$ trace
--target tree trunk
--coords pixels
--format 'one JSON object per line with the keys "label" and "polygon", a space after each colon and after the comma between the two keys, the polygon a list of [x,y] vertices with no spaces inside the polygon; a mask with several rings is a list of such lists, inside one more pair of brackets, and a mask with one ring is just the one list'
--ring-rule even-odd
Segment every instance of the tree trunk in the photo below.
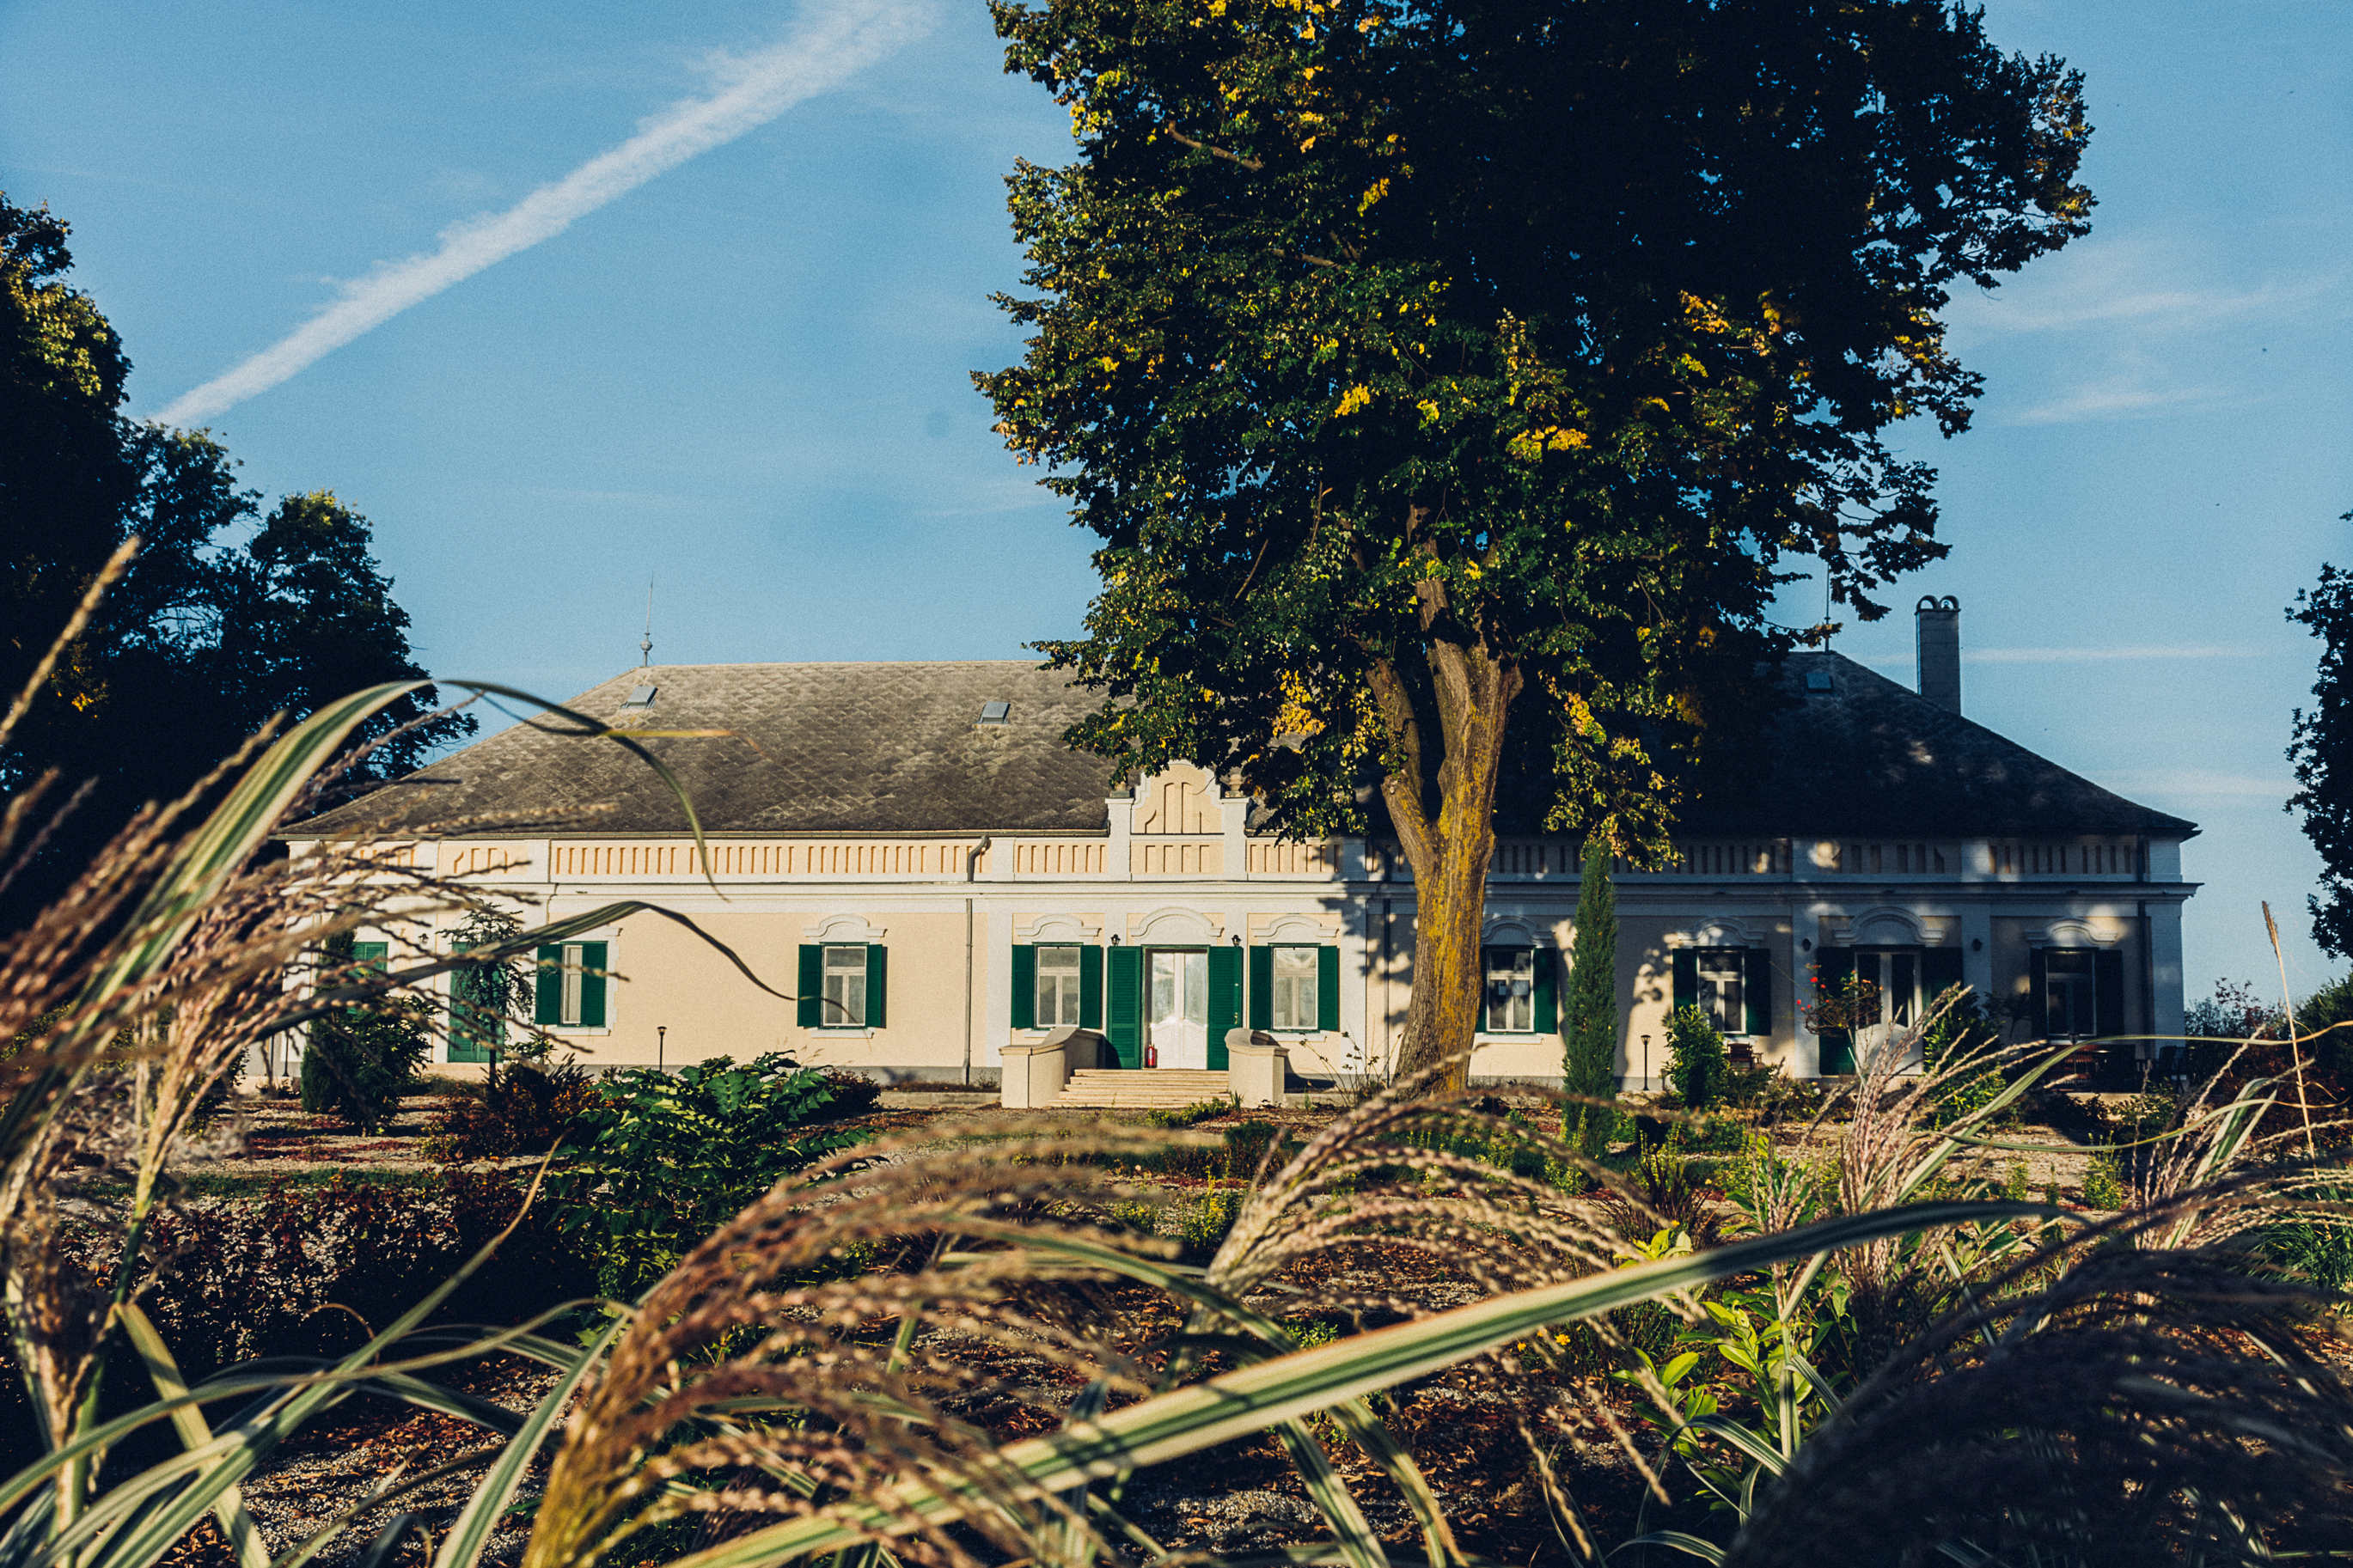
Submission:
{"label": "tree trunk", "polygon": [[1416,926],[1412,992],[1397,1068],[1400,1075],[1447,1063],[1438,1091],[1457,1093],[1465,1087],[1484,986],[1482,946],[1487,877],[1494,847],[1493,809],[1509,706],[1524,684],[1519,670],[1481,644],[1434,641],[1426,645],[1428,682],[1421,698],[1439,725],[1440,745],[1431,800],[1427,733],[1403,678],[1392,666],[1376,668],[1374,689],[1402,752],[1402,765],[1383,779],[1384,797],[1415,879]]}

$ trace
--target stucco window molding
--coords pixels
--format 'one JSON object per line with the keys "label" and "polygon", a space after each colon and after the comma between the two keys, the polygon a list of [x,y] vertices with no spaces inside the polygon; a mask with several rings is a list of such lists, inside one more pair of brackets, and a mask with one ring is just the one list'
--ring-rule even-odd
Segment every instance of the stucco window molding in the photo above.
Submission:
{"label": "stucco window molding", "polygon": [[2122,944],[2126,934],[2122,929],[2105,933],[2084,920],[2061,918],[2041,930],[2026,930],[2021,932],[2022,939],[2031,948],[2069,949],[2113,949]]}
{"label": "stucco window molding", "polygon": [[1958,922],[1949,918],[1922,916],[1914,911],[1892,906],[1880,906],[1865,910],[1831,926],[1824,944],[1836,947],[1941,947],[1957,939]]}
{"label": "stucco window molding", "polygon": [[1482,925],[1482,945],[1492,947],[1546,947],[1554,945],[1549,930],[1533,925],[1523,916],[1489,914]]}
{"label": "stucco window molding", "polygon": [[1142,916],[1131,918],[1131,941],[1134,945],[1187,946],[1215,945],[1224,941],[1223,918],[1180,907],[1165,907]]}
{"label": "stucco window molding", "polygon": [[810,943],[879,944],[884,941],[885,928],[871,924],[861,915],[836,914],[804,929],[804,941]]}
{"label": "stucco window molding", "polygon": [[1770,945],[1778,935],[1769,925],[1719,917],[1684,931],[1668,932],[1663,941],[1669,950],[1763,947]]}
{"label": "stucco window molding", "polygon": [[1016,920],[1016,940],[1018,943],[1039,945],[1057,945],[1065,944],[1099,945],[1102,938],[1102,926],[1084,924],[1075,917],[1054,914]]}
{"label": "stucco window molding", "polygon": [[1257,942],[1263,945],[1330,945],[1337,942],[1337,935],[1322,921],[1313,917],[1294,912],[1275,917],[1257,933]]}

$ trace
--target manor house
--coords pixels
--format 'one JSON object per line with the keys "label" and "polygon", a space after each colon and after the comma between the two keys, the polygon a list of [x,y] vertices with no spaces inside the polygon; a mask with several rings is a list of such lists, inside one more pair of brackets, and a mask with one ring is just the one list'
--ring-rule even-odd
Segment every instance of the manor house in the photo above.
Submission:
{"label": "manor house", "polygon": [[[892,1080],[1000,1081],[1008,1103],[1051,1102],[1074,1071],[1187,1094],[1230,1080],[1263,1100],[1270,1072],[1316,1080],[1377,1070],[1395,1056],[1411,984],[1416,893],[1409,866],[1377,836],[1295,844],[1259,830],[1251,801],[1200,768],[1179,765],[1113,789],[1103,760],[1070,752],[1060,737],[1093,703],[1058,674],[1017,661],[669,666],[629,669],[568,704],[620,730],[727,731],[647,741],[687,790],[711,848],[706,877],[677,798],[623,747],[518,724],[399,784],[290,829],[290,846],[384,826],[408,865],[507,895],[533,924],[638,900],[689,916],[786,1001],[674,921],[640,910],[543,951],[536,1019],[596,1064],[668,1064],[778,1050]],[[1857,973],[1874,983],[1878,1016],[1862,1040],[1905,1025],[1946,984],[1962,980],[2000,1008],[2015,1038],[2172,1035],[2181,1028],[2181,847],[2194,825],[2123,799],[1962,716],[1957,605],[1921,601],[1917,692],[1832,652],[1793,654],[1778,672],[1783,700],[1738,771],[1744,784],[1688,808],[1671,864],[1618,874],[1620,1076],[1636,1088],[1661,1078],[1669,1011],[1701,1005],[1743,1055],[1805,1077],[1851,1071],[1857,1038],[1808,1028],[1816,989]],[[1559,1079],[1559,1013],[1578,889],[1578,845],[1562,837],[1500,841],[1488,886],[1484,999],[1473,1080]],[[441,1051],[459,1062],[488,1055],[462,1028]]]}

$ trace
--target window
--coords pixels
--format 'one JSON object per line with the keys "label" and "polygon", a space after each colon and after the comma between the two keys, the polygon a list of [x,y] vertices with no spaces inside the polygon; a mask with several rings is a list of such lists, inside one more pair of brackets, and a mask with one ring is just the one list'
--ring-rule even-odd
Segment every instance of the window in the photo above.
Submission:
{"label": "window", "polygon": [[1486,950],[1486,1029],[1492,1033],[1533,1032],[1535,1028],[1535,950],[1526,947],[1498,947]]}
{"label": "window", "polygon": [[1746,949],[1703,949],[1697,956],[1698,1005],[1717,1030],[1725,1034],[1744,1036],[1749,1031],[1744,992]]}
{"label": "window", "polygon": [[1041,945],[1035,948],[1035,1027],[1049,1028],[1082,1025],[1082,949],[1076,945]]}
{"label": "window", "polygon": [[867,946],[861,945],[827,945],[823,950],[823,982],[820,1027],[860,1027],[866,1024]]}
{"label": "window", "polygon": [[601,941],[545,945],[538,949],[533,1003],[533,1022],[543,1027],[604,1028],[607,1026],[607,993],[609,944]]}
{"label": "window", "polygon": [[1275,946],[1271,959],[1271,1026],[1276,1029],[1307,1030],[1320,1026],[1319,992],[1320,948],[1314,946]]}
{"label": "window", "polygon": [[798,1026],[809,1029],[881,1029],[886,1026],[887,951],[881,943],[807,942],[799,947],[795,1017]]}

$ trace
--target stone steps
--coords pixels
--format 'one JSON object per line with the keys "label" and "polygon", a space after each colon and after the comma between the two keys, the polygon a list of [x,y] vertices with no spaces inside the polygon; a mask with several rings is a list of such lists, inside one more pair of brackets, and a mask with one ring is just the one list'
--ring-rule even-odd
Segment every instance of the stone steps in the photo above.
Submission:
{"label": "stone steps", "polygon": [[1071,1073],[1052,1109],[1176,1109],[1208,1101],[1224,1101],[1231,1096],[1229,1073],[1222,1070],[1173,1069],[1137,1070],[1087,1068]]}

